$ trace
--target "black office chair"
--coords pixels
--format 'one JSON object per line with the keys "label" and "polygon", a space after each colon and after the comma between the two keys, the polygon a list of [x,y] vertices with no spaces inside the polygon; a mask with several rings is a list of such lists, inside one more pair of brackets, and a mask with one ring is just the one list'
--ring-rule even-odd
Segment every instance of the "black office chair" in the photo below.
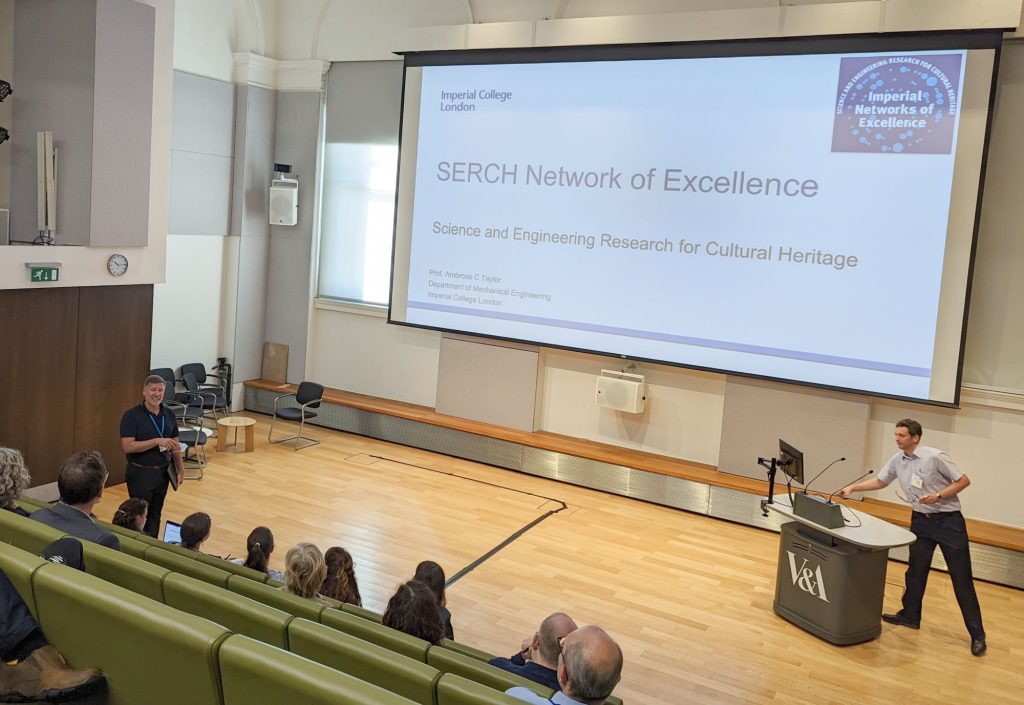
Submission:
{"label": "black office chair", "polygon": [[[226,391],[219,376],[207,372],[202,363],[187,363],[180,367],[181,378],[188,391],[201,396],[203,408],[211,412],[214,419],[218,418],[220,413],[227,413]],[[185,380],[188,373],[194,377],[195,388],[191,390]],[[213,378],[219,381],[215,384],[209,384],[207,378]]]}
{"label": "black office chair", "polygon": [[[314,382],[303,381],[299,386],[297,392],[277,396],[274,401],[274,407],[272,423],[268,435],[268,442],[273,443],[282,443],[294,440],[296,450],[319,444],[320,440],[302,435],[305,421],[317,417],[317,413],[310,410],[319,408],[324,390],[323,386]],[[277,440],[272,439],[274,424],[278,418],[290,421],[297,421],[301,424],[296,435]],[[290,407],[278,408],[279,401],[289,397],[294,397],[295,401],[300,407]],[[299,445],[302,440],[309,442]]]}
{"label": "black office chair", "polygon": [[222,415],[227,415],[227,407],[223,389],[218,385],[205,385],[200,382],[200,377],[195,374],[195,368],[202,366],[197,364],[182,365],[182,381],[187,391],[196,401],[189,404],[198,403],[215,421]]}

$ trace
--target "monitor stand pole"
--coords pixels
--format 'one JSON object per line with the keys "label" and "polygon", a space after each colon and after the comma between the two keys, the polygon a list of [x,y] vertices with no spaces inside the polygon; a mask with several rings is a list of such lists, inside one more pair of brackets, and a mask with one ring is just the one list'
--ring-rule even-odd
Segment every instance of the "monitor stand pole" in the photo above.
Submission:
{"label": "monitor stand pole", "polygon": [[761,510],[763,516],[768,517],[768,512],[767,505],[773,504],[775,479],[779,461],[775,457],[768,459],[760,457],[757,459],[757,463],[768,470],[768,478],[769,486],[768,497],[760,501]]}

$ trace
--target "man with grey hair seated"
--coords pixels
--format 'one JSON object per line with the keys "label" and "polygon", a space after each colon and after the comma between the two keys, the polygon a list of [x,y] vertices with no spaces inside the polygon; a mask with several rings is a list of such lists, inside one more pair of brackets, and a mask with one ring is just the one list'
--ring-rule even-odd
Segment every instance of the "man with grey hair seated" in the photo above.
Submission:
{"label": "man with grey hair seated", "polygon": [[580,628],[561,639],[557,670],[557,677],[560,688],[550,699],[544,698],[523,687],[507,689],[506,694],[535,705],[599,705],[609,696],[620,679],[623,662],[622,650],[601,627],[591,625]]}
{"label": "man with grey hair seated", "polygon": [[489,663],[493,666],[531,680],[554,690],[558,690],[560,686],[557,679],[557,668],[559,653],[559,640],[577,629],[575,622],[566,614],[559,612],[545,618],[535,634],[523,642],[521,652],[510,658],[494,658]]}
{"label": "man with grey hair seated", "polygon": [[38,510],[31,515],[31,519],[53,527],[77,538],[94,542],[113,549],[120,549],[120,541],[113,532],[95,523],[91,515],[93,508],[101,499],[108,474],[101,455],[96,451],[78,453],[65,460],[58,473],[57,483],[61,501],[50,507]]}

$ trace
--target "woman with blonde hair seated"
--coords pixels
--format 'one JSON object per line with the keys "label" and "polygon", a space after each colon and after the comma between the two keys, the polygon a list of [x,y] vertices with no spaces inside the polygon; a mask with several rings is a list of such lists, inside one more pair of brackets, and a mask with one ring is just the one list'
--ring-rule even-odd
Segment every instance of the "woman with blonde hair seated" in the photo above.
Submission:
{"label": "woman with blonde hair seated", "polygon": [[301,597],[313,599],[328,605],[331,605],[318,591],[322,584],[327,573],[327,567],[320,549],[312,543],[299,543],[288,550],[285,557],[285,585],[281,589]]}

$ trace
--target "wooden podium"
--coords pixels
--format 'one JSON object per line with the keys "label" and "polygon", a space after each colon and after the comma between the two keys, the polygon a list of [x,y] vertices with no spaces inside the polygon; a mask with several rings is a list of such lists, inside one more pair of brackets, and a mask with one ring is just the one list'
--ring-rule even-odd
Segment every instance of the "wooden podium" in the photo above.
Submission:
{"label": "wooden podium", "polygon": [[835,644],[855,644],[875,638],[881,633],[881,614],[889,549],[914,543],[916,537],[910,531],[844,506],[842,510],[845,525],[838,528],[828,528],[794,514],[788,498],[784,494],[765,506],[791,520],[782,525],[774,606],[776,613],[813,634]]}

